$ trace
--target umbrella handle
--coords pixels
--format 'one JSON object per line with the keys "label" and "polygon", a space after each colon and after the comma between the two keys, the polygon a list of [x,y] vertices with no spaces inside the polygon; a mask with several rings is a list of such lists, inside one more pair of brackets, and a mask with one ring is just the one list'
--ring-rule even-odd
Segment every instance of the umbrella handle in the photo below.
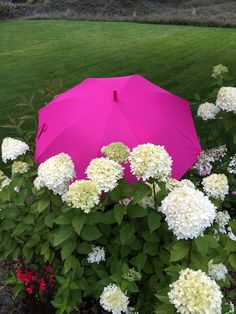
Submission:
{"label": "umbrella handle", "polygon": [[42,134],[48,129],[48,125],[45,123],[44,122],[40,129],[37,137],[37,141],[38,141]]}

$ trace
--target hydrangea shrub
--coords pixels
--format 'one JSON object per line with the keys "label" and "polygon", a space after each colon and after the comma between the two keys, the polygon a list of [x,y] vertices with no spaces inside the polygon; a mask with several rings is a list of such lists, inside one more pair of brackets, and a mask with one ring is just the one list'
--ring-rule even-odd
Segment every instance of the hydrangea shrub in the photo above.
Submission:
{"label": "hydrangea shrub", "polygon": [[[74,164],[69,156],[63,153],[52,157],[38,167],[33,160],[33,142],[35,133],[28,129],[27,121],[33,117],[26,116],[18,122],[12,118],[12,125],[19,133],[19,138],[8,138],[2,141],[2,159],[7,165],[0,174],[0,252],[4,260],[15,261],[15,270],[9,282],[15,286],[16,293],[22,291],[33,296],[43,302],[51,302],[57,313],[70,313],[75,310],[79,311],[81,303],[88,297],[96,299],[104,310],[114,314],[129,313],[152,313],[161,314],[188,313],[192,314],[207,313],[235,313],[234,305],[236,293],[233,289],[233,275],[236,270],[236,256],[235,171],[235,151],[233,125],[223,127],[222,119],[235,119],[235,112],[232,108],[234,93],[230,91],[230,112],[224,109],[220,110],[214,118],[215,128],[219,124],[223,129],[223,136],[228,131],[227,144],[216,136],[206,132],[206,124],[201,135],[204,150],[196,163],[183,180],[178,181],[171,178],[172,161],[164,147],[148,143],[139,145],[130,151],[123,143],[113,143],[100,149],[104,152],[104,157],[92,160],[86,171],[87,180],[75,180]],[[129,162],[131,170],[137,178],[137,182],[129,183],[123,179],[123,162]],[[43,292],[50,288],[50,299],[45,300]],[[23,104],[33,110],[31,102]],[[213,123],[204,118],[203,124]],[[221,67],[215,70],[216,79]]]}

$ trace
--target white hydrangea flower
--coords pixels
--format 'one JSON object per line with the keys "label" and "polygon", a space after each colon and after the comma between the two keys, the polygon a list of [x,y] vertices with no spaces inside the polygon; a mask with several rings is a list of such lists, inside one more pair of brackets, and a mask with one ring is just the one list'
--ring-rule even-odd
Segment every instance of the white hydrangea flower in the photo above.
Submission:
{"label": "white hydrangea flower", "polygon": [[227,227],[230,220],[231,219],[229,213],[226,211],[222,211],[224,212],[218,212],[217,211],[215,220],[219,227],[219,232],[225,234],[227,233]]}
{"label": "white hydrangea flower", "polygon": [[228,73],[228,67],[221,64],[219,64],[213,67],[213,71],[211,76],[216,79],[218,78],[222,78],[223,76],[223,74]]}
{"label": "white hydrangea flower", "polygon": [[142,179],[145,181],[152,178],[157,179],[164,182],[170,177],[172,169],[172,159],[163,146],[156,145],[148,143],[140,145],[134,148],[130,154],[129,159],[131,167],[131,171],[138,179]]}
{"label": "white hydrangea flower", "polygon": [[178,188],[173,189],[162,202],[160,210],[165,216],[167,221],[168,227],[176,235],[177,239],[191,239],[196,238],[201,235],[207,227],[211,226],[215,218],[216,212],[215,210],[216,208],[204,194],[200,191],[196,189],[186,186]]}
{"label": "white hydrangea flower", "polygon": [[103,247],[99,246],[92,246],[92,252],[89,253],[87,259],[88,263],[95,263],[99,264],[101,261],[105,261],[105,251]]}
{"label": "white hydrangea flower", "polygon": [[128,309],[126,313],[127,314],[138,314],[140,313],[136,311],[135,308],[131,307],[128,307]]}
{"label": "white hydrangea flower", "polygon": [[198,107],[197,115],[205,121],[210,120],[215,118],[215,117],[219,112],[220,111],[218,107],[214,104],[212,103],[206,102],[202,104]]}
{"label": "white hydrangea flower", "polygon": [[122,179],[123,175],[124,169],[120,164],[112,160],[102,157],[101,158],[97,158],[92,160],[86,170],[86,173],[89,179],[91,179],[97,186],[100,191],[108,192],[109,191],[113,190],[118,184],[118,179]]}
{"label": "white hydrangea flower", "polygon": [[129,300],[125,293],[121,291],[120,287],[115,284],[110,284],[104,288],[102,293],[100,297],[100,303],[103,308],[107,311],[111,312],[113,314],[117,314],[126,313],[128,309]]}
{"label": "white hydrangea flower", "polygon": [[207,195],[216,199],[223,201],[225,197],[229,192],[229,186],[227,177],[223,174],[213,174],[209,176],[204,178],[202,181],[203,188]]}
{"label": "white hydrangea flower", "polygon": [[1,148],[2,152],[2,159],[5,164],[8,160],[14,160],[18,158],[20,156],[26,154],[26,153],[29,149],[29,146],[24,142],[20,140],[9,137],[7,137],[3,139],[3,140]]}
{"label": "white hydrangea flower", "polygon": [[181,181],[171,178],[166,182],[166,186],[167,190],[172,191],[174,188],[179,187],[187,186],[192,188],[196,188],[195,187],[194,183],[187,179],[179,180]]}
{"label": "white hydrangea flower", "polygon": [[29,166],[28,163],[19,161],[14,161],[12,165],[12,174],[16,174],[18,173],[22,174],[27,172],[29,170]]}
{"label": "white hydrangea flower", "polygon": [[120,142],[114,142],[109,145],[105,146],[102,147],[101,151],[107,158],[115,161],[119,163],[128,161],[128,156],[130,152],[130,149],[124,144]]}
{"label": "white hydrangea flower", "polygon": [[180,314],[221,314],[222,310],[221,308],[223,295],[217,283],[208,276],[203,271],[199,270],[195,271],[188,268],[181,271],[180,274],[179,279],[170,285],[171,290],[168,294],[169,300],[175,307]]}
{"label": "white hydrangea flower", "polygon": [[219,90],[217,98],[216,105],[220,110],[224,110],[224,111],[236,113],[236,87],[223,87]]}
{"label": "white hydrangea flower", "polygon": [[78,180],[74,182],[69,186],[69,190],[62,196],[63,201],[64,201],[70,206],[80,209],[86,213],[89,213],[93,207],[99,203],[100,198],[100,194],[95,183],[89,180]]}
{"label": "white hydrangea flower", "polygon": [[0,191],[2,191],[4,187],[9,185],[11,182],[11,180],[3,173],[4,172],[0,170]]}
{"label": "white hydrangea flower", "polygon": [[217,280],[225,280],[227,275],[228,271],[227,267],[223,264],[222,263],[216,264],[213,263],[213,260],[210,260],[208,263],[208,274],[212,279]]}
{"label": "white hydrangea flower", "polygon": [[227,169],[228,173],[235,174],[236,174],[236,153],[234,156],[230,158],[230,161]]}
{"label": "white hydrangea flower", "polygon": [[42,187],[46,187],[50,190],[52,190],[54,194],[58,194],[61,195],[68,191],[69,184],[71,180],[75,177],[75,173],[73,161],[71,160],[70,156],[64,153],[59,154],[54,156],[46,160],[46,161],[39,165],[38,170],[38,177],[34,180],[34,185],[38,190]]}

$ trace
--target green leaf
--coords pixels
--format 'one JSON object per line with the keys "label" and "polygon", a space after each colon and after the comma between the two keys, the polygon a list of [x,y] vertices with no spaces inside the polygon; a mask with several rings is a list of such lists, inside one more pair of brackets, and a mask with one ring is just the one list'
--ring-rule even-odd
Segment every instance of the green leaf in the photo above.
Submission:
{"label": "green leaf", "polygon": [[206,254],[209,250],[209,248],[217,248],[219,245],[214,235],[204,235],[206,236],[201,236],[195,239],[194,241],[197,247],[198,251],[202,254]]}
{"label": "green leaf", "polygon": [[86,255],[91,252],[92,248],[91,249],[91,244],[90,244],[86,242],[82,242],[82,243],[78,245],[77,250],[79,254],[84,254]]}
{"label": "green leaf", "polygon": [[72,226],[64,226],[62,227],[61,227],[55,232],[54,237],[54,246],[57,246],[69,239],[74,233]]}
{"label": "green leaf", "polygon": [[46,226],[52,228],[54,222],[55,216],[55,214],[53,213],[49,213],[45,218],[45,222]]}
{"label": "green leaf", "polygon": [[21,223],[17,225],[13,232],[14,237],[15,236],[18,236],[25,232],[27,230],[28,226],[24,224]]}
{"label": "green leaf", "polygon": [[187,254],[189,250],[189,242],[184,240],[179,240],[173,247],[171,251],[171,255],[170,258],[171,262],[179,261],[180,260],[184,258]]}
{"label": "green leaf", "polygon": [[163,304],[159,305],[156,307],[155,314],[175,314],[176,312],[174,306],[170,304]]}
{"label": "green leaf", "polygon": [[134,192],[134,197],[132,201],[133,204],[135,204],[139,202],[144,198],[152,195],[152,191],[150,187],[144,183],[139,182],[135,182],[134,185],[136,189],[135,194]]}
{"label": "green leaf", "polygon": [[50,203],[50,199],[42,199],[38,202],[37,207],[37,209],[39,213],[43,212],[48,206],[49,208]]}
{"label": "green leaf", "polygon": [[80,233],[84,225],[87,220],[87,215],[83,214],[84,215],[78,214],[73,218],[72,223],[72,224],[76,233],[79,235],[80,235]]}
{"label": "green leaf", "polygon": [[120,230],[120,237],[121,243],[122,245],[126,243],[133,235],[135,231],[133,225],[127,224],[124,225],[123,224]]}
{"label": "green leaf", "polygon": [[54,221],[55,224],[60,225],[67,225],[71,223],[71,220],[65,215],[61,215],[57,217]]}
{"label": "green leaf", "polygon": [[128,215],[132,218],[140,218],[144,217],[148,215],[147,209],[137,204],[135,205],[130,204],[128,207]]}
{"label": "green leaf", "polygon": [[146,263],[147,259],[147,255],[141,252],[135,257],[134,262],[134,264],[138,269],[140,271],[143,269]]}
{"label": "green leaf", "polygon": [[234,234],[236,234],[236,220],[231,220],[229,223],[230,227],[231,227]]}
{"label": "green leaf", "polygon": [[126,212],[126,207],[125,205],[117,204],[116,204],[113,210],[113,216],[116,222],[120,225]]}
{"label": "green leaf", "polygon": [[63,244],[61,252],[61,256],[62,260],[64,260],[69,256],[72,254],[75,249],[76,245],[75,241],[68,241],[64,243]]}
{"label": "green leaf", "polygon": [[98,228],[99,227],[93,226],[84,226],[83,230],[82,228],[81,237],[86,241],[93,241],[101,237],[102,235],[102,234]]}
{"label": "green leaf", "polygon": [[161,224],[161,215],[158,213],[154,211],[153,211],[149,214],[148,219],[148,226],[151,233],[159,228]]}
{"label": "green leaf", "polygon": [[236,254],[231,254],[229,257],[229,262],[234,269],[235,271],[236,269]]}

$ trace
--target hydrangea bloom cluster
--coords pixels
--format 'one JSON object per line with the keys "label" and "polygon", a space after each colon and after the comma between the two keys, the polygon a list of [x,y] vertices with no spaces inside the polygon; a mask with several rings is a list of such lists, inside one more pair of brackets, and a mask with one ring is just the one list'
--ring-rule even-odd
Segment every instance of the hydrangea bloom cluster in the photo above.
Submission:
{"label": "hydrangea bloom cluster", "polygon": [[228,73],[228,67],[225,66],[221,64],[219,64],[213,67],[213,71],[211,76],[215,79],[220,78],[222,78],[225,73]]}
{"label": "hydrangea bloom cluster", "polygon": [[203,188],[206,193],[209,197],[212,197],[223,201],[225,197],[229,192],[229,188],[228,181],[227,177],[223,174],[213,174],[209,176],[204,178],[202,181]]}
{"label": "hydrangea bloom cluster", "polygon": [[178,313],[185,314],[198,314],[202,313],[221,314],[221,308],[223,295],[222,294],[220,288],[214,280],[213,280],[206,274],[200,270],[195,271],[188,268],[181,271],[180,274],[179,279],[169,286],[171,289],[168,295],[170,301],[177,309]]}
{"label": "hydrangea bloom cluster", "polygon": [[236,87],[223,87],[219,90],[216,102],[216,105],[219,109],[224,111],[236,113]]}
{"label": "hydrangea bloom cluster", "polygon": [[2,191],[2,189],[6,186],[10,184],[11,180],[0,170],[0,191]]}
{"label": "hydrangea bloom cluster", "polygon": [[131,282],[137,281],[141,280],[142,276],[142,274],[134,269],[135,268],[130,268],[128,272],[124,274],[123,278]]}
{"label": "hydrangea bloom cluster", "polygon": [[212,279],[217,280],[225,280],[227,275],[228,271],[227,267],[223,264],[222,263],[218,264],[214,264],[213,261],[214,260],[210,260],[208,264],[208,274]]}
{"label": "hydrangea bloom cluster", "polygon": [[65,193],[68,189],[69,184],[71,180],[75,177],[75,173],[73,161],[71,160],[70,156],[64,153],[61,153],[46,160],[46,161],[39,165],[38,170],[38,175],[34,182],[34,186],[38,189],[42,187],[46,187],[50,190],[52,190],[54,194],[58,194],[61,195]]}
{"label": "hydrangea bloom cluster", "polygon": [[29,149],[29,146],[24,142],[20,140],[9,137],[7,137],[3,139],[3,140],[1,148],[2,152],[2,159],[5,164],[8,160],[14,160],[18,158],[20,156],[26,154],[26,153]]}
{"label": "hydrangea bloom cluster", "polygon": [[221,233],[226,234],[227,232],[227,227],[230,220],[230,217],[228,212],[226,211],[222,211],[224,212],[218,212],[217,211],[215,220],[218,225],[219,231]]}
{"label": "hydrangea bloom cluster", "polygon": [[100,303],[103,308],[107,311],[111,312],[113,314],[117,314],[126,313],[128,309],[129,300],[127,296],[121,291],[120,287],[115,284],[110,284],[104,288],[102,293],[100,297]]}
{"label": "hydrangea bloom cluster", "polygon": [[103,146],[101,150],[101,151],[107,158],[115,161],[119,163],[128,161],[128,156],[130,152],[130,149],[124,144],[120,142],[114,142],[107,146]]}
{"label": "hydrangea bloom cluster", "polygon": [[216,148],[209,149],[205,151],[202,151],[200,155],[199,156],[198,160],[194,166],[193,168],[197,170],[198,171],[200,176],[204,176],[212,174],[211,173],[212,167],[212,163],[219,161],[226,155],[227,150],[226,145],[223,145]]}
{"label": "hydrangea bloom cluster", "polygon": [[78,180],[74,182],[69,186],[69,190],[62,196],[63,201],[64,201],[70,206],[80,209],[86,213],[89,213],[93,207],[99,203],[100,198],[100,194],[95,183],[90,180]]}
{"label": "hydrangea bloom cluster", "polygon": [[231,157],[227,170],[228,172],[232,174],[236,174],[236,154],[232,157]]}
{"label": "hydrangea bloom cluster", "polygon": [[99,246],[92,246],[92,252],[89,253],[87,259],[88,263],[95,263],[99,264],[101,261],[105,261],[105,251],[103,247]]}
{"label": "hydrangea bloom cluster", "polygon": [[216,208],[204,194],[196,189],[186,186],[182,186],[184,187],[176,188],[171,191],[163,201],[161,206],[160,211],[164,213],[169,228],[176,235],[177,239],[191,239],[196,238],[201,235],[207,227],[211,226],[215,218],[216,213],[215,210]]}
{"label": "hydrangea bloom cluster", "polygon": [[172,169],[172,159],[167,152],[163,146],[156,145],[148,143],[140,145],[134,148],[130,154],[129,159],[131,166],[131,171],[138,179],[142,179],[145,181],[151,178],[160,180],[164,182],[170,177]]}
{"label": "hydrangea bloom cluster", "polygon": [[16,174],[18,173],[22,174],[27,172],[29,169],[29,165],[25,162],[18,161],[14,161],[12,165],[12,174]]}
{"label": "hydrangea bloom cluster", "polygon": [[167,181],[166,186],[166,188],[170,191],[172,191],[174,188],[179,187],[187,186],[193,188],[195,188],[195,186],[190,180],[186,179],[180,180],[181,181],[171,178]]}
{"label": "hydrangea bloom cluster", "polygon": [[214,119],[217,114],[218,114],[220,110],[219,109],[215,104],[207,102],[206,102],[202,104],[198,107],[197,115],[205,121],[209,120]]}
{"label": "hydrangea bloom cluster", "polygon": [[103,157],[101,158],[97,158],[92,160],[86,170],[86,171],[88,178],[92,180],[97,186],[100,191],[102,191],[107,192],[112,190],[116,187],[118,183],[117,181],[123,177],[123,172],[124,170],[122,166],[118,163],[112,160]]}

